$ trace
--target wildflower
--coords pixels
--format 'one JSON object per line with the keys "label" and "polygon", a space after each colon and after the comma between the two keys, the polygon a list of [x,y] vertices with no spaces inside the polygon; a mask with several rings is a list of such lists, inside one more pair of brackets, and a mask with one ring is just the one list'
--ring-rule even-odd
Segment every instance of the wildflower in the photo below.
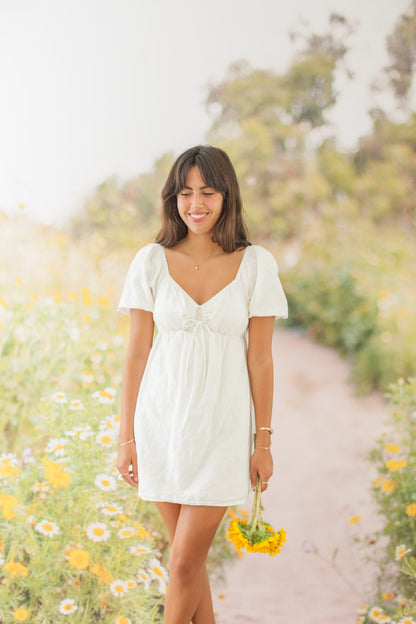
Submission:
{"label": "wildflower", "polygon": [[390,593],[383,593],[382,596],[383,599],[387,601],[389,601],[393,599],[394,598],[394,594]]}
{"label": "wildflower", "polygon": [[96,442],[103,446],[107,446],[108,447],[113,445],[115,440],[115,439],[114,435],[112,435],[106,432],[99,432],[96,437]]}
{"label": "wildflower", "polygon": [[90,561],[90,554],[85,550],[79,547],[77,547],[69,551],[68,556],[68,563],[73,567],[79,570],[82,570],[88,568]]}
{"label": "wildflower", "polygon": [[65,599],[60,602],[59,607],[59,612],[62,614],[66,615],[75,612],[78,608],[78,607],[73,599]]}
{"label": "wildflower", "polygon": [[124,616],[120,616],[116,618],[115,623],[116,624],[131,624],[131,620],[128,618]]}
{"label": "wildflower", "polygon": [[404,608],[406,606],[407,600],[404,596],[400,594],[400,595],[397,596],[397,600],[398,604],[401,608]]}
{"label": "wildflower", "polygon": [[95,542],[99,542],[106,541],[110,536],[110,532],[106,524],[97,522],[99,523],[92,523],[87,526],[86,531],[86,536],[91,540]]}
{"label": "wildflower", "polygon": [[407,463],[407,460],[388,460],[385,465],[391,471],[397,471],[402,469],[406,467]]}
{"label": "wildflower", "polygon": [[139,523],[138,522],[134,522],[132,523],[136,530],[136,534],[139,538],[144,539],[145,539],[150,536],[149,535],[148,531]]}
{"label": "wildflower", "polygon": [[127,588],[129,589],[133,589],[136,585],[136,581],[133,579],[128,579],[126,582]]}
{"label": "wildflower", "polygon": [[122,513],[122,508],[117,505],[107,504],[103,504],[101,508],[101,512],[106,515],[109,516],[115,515],[121,513]]}
{"label": "wildflower", "polygon": [[46,520],[42,520],[35,525],[35,530],[36,530],[44,535],[51,537],[52,537],[60,533],[60,530],[57,524],[51,521]]}
{"label": "wildflower", "polygon": [[66,395],[65,392],[59,392],[59,391],[55,393],[50,397],[57,403],[66,403],[67,401]]}
{"label": "wildflower", "polygon": [[85,383],[90,383],[93,381],[94,377],[91,371],[86,371],[82,374],[81,379],[81,381]]}
{"label": "wildflower", "polygon": [[117,579],[118,580],[114,580],[110,585],[109,588],[112,594],[117,597],[121,597],[127,593],[128,589],[127,590],[127,585],[125,581]]}
{"label": "wildflower", "polygon": [[103,582],[103,583],[108,585],[112,583],[114,579],[111,573],[108,572],[98,564],[96,563],[97,564],[93,564],[90,568],[90,572],[98,576],[100,580],[99,582]]}
{"label": "wildflower", "polygon": [[95,352],[91,354],[91,361],[96,364],[101,362],[103,360],[103,356],[102,354],[98,352]]}
{"label": "wildflower", "polygon": [[70,401],[69,409],[74,410],[83,410],[84,408],[82,402],[79,400],[75,399]]}
{"label": "wildflower", "polygon": [[409,504],[406,509],[406,512],[409,517],[416,517],[416,503],[411,503],[413,504]]}
{"label": "wildflower", "polygon": [[147,546],[139,544],[134,546],[130,546],[129,550],[133,555],[137,556],[141,556],[144,554],[151,552],[151,548]]}
{"label": "wildflower", "polygon": [[116,480],[110,475],[100,474],[95,478],[94,482],[97,487],[103,491],[114,490],[116,489]]}
{"label": "wildflower", "polygon": [[384,613],[380,607],[374,607],[369,611],[369,615],[373,621],[377,622],[379,617]]}
{"label": "wildflower", "polygon": [[13,616],[15,620],[20,621],[25,621],[27,618],[29,614],[28,610],[22,607],[19,607],[13,610]]}
{"label": "wildflower", "polygon": [[104,390],[97,391],[92,394],[92,398],[97,398],[99,403],[106,404],[108,404],[114,402],[114,399],[116,392],[113,388],[107,388]]}
{"label": "wildflower", "polygon": [[58,439],[59,438],[51,438],[48,442],[46,449],[47,453],[53,453],[58,456],[63,456],[65,453],[65,448],[66,440],[62,438]]}
{"label": "wildflower", "polygon": [[358,607],[357,612],[360,615],[365,615],[367,612],[367,606],[363,604]]}
{"label": "wildflower", "polygon": [[50,490],[50,486],[45,482],[37,482],[32,486],[31,491],[36,492],[46,492]]}
{"label": "wildflower", "polygon": [[378,617],[377,624],[387,624],[391,623],[392,620],[391,619],[388,615],[384,614]]}
{"label": "wildflower", "polygon": [[385,450],[394,454],[397,454],[400,450],[399,446],[394,444],[389,444],[385,446]]}
{"label": "wildflower", "polygon": [[108,418],[106,418],[102,421],[101,422],[99,426],[101,430],[105,430],[109,429],[113,431],[113,430],[117,430],[118,426],[117,415],[113,415]]}
{"label": "wildflower", "polygon": [[398,624],[416,624],[416,622],[413,618],[409,617],[402,617],[404,618],[400,619]]}
{"label": "wildflower", "polygon": [[122,527],[117,533],[118,536],[122,539],[128,538],[136,535],[135,534],[135,530],[129,527]]}
{"label": "wildflower", "polygon": [[396,487],[394,481],[390,480],[392,479],[387,478],[381,487],[382,490],[388,493],[391,493],[395,488]]}
{"label": "wildflower", "polygon": [[382,481],[382,477],[378,477],[372,481],[372,484],[374,487],[378,487],[381,483]]}
{"label": "wildflower", "polygon": [[16,509],[19,505],[18,504],[18,499],[10,494],[0,494],[0,507],[4,518],[8,521],[13,519],[17,516]]}
{"label": "wildflower", "polygon": [[11,561],[4,564],[3,569],[7,572],[9,573],[12,578],[19,575],[23,577],[26,577],[29,573],[29,569],[25,566],[22,564],[18,562]]}
{"label": "wildflower", "polygon": [[261,491],[261,479],[258,475],[255,491],[251,521],[248,523],[247,519],[242,519],[234,518],[231,522],[227,531],[226,538],[234,544],[236,549],[244,548],[249,552],[260,552],[267,553],[272,556],[280,552],[281,546],[286,540],[286,531],[282,529],[276,533],[269,523],[263,521],[261,511],[262,509],[260,491]]}
{"label": "wildflower", "polygon": [[151,579],[148,573],[145,569],[142,568],[137,571],[137,574],[138,582],[144,584],[146,591],[148,591],[150,586],[151,580]]}
{"label": "wildflower", "polygon": [[78,437],[83,441],[85,440],[90,436],[94,434],[90,425],[84,425],[86,426],[81,426],[75,427],[71,430],[65,432],[65,435],[72,437]]}
{"label": "wildflower", "polygon": [[55,489],[59,487],[67,487],[72,480],[72,476],[68,473],[63,470],[59,464],[50,460],[45,459],[42,463],[43,463],[45,470],[46,475],[46,479],[52,486]]}
{"label": "wildflower", "polygon": [[365,618],[363,617],[365,616],[358,616],[356,621],[357,621],[358,624],[362,624],[363,623]]}
{"label": "wildflower", "polygon": [[19,474],[20,470],[18,466],[17,460],[17,456],[12,453],[5,454],[5,453],[0,456],[0,478],[5,477],[17,476]]}
{"label": "wildflower", "polygon": [[349,520],[349,524],[351,525],[353,524],[361,521],[361,516],[357,515],[355,515]]}
{"label": "wildflower", "polygon": [[165,568],[160,564],[159,560],[154,556],[148,563],[148,569],[151,577],[156,580],[161,581],[168,582],[168,574]]}
{"label": "wildflower", "polygon": [[406,555],[413,549],[406,549],[406,547],[404,544],[400,544],[402,545],[397,546],[395,550],[395,558],[397,561],[406,557]]}

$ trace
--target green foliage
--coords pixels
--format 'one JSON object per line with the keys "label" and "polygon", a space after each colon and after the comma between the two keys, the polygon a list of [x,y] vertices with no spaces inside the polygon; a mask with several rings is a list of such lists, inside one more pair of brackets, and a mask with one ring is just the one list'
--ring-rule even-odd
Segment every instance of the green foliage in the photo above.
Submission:
{"label": "green foliage", "polygon": [[385,70],[388,76],[396,97],[401,103],[405,102],[414,81],[414,75],[416,64],[416,1],[411,0],[408,11],[403,14],[399,19],[387,41],[387,49],[392,62]]}

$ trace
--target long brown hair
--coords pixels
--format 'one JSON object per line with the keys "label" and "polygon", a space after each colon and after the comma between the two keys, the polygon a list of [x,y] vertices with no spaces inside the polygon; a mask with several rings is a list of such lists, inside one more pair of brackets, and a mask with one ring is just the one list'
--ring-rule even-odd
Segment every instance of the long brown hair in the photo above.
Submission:
{"label": "long brown hair", "polygon": [[248,234],[242,212],[243,208],[236,173],[228,156],[222,149],[207,145],[200,145],[187,150],[176,159],[170,171],[161,193],[162,201],[162,226],[156,238],[156,242],[166,247],[172,247],[185,237],[188,229],[180,216],[177,206],[177,195],[185,188],[188,172],[193,166],[197,166],[206,185],[221,193],[223,198],[222,212],[211,233],[212,240],[220,245],[225,252],[231,252],[240,247],[245,247],[252,244],[248,241]]}

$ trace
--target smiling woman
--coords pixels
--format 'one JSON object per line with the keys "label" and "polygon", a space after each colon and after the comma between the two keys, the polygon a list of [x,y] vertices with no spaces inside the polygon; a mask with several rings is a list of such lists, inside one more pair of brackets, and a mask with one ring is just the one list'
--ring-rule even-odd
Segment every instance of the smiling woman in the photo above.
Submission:
{"label": "smiling woman", "polygon": [[[124,480],[137,488],[141,498],[155,503],[167,527],[171,543],[164,624],[214,624],[211,595],[205,562],[211,542],[228,506],[245,502],[259,474],[265,491],[273,471],[270,449],[273,390],[273,368],[271,345],[275,316],[287,317],[287,304],[273,256],[263,248],[249,243],[242,215],[242,205],[236,176],[229,158],[222,150],[209,146],[198,146],[183,153],[174,164],[163,189],[163,226],[155,241],[140,249],[129,267],[118,310],[131,316],[131,331],[123,377],[119,452],[117,466]],[[154,323],[159,331],[153,343]]]}

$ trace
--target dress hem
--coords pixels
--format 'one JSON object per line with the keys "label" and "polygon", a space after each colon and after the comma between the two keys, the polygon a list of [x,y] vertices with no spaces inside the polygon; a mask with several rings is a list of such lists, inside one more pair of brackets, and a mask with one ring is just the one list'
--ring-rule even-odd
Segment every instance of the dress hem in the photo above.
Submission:
{"label": "dress hem", "polygon": [[229,502],[222,501],[212,502],[213,501],[208,502],[205,500],[197,502],[193,500],[192,501],[184,499],[180,497],[176,497],[166,496],[157,497],[149,495],[143,495],[139,493],[138,495],[141,500],[148,502],[168,502],[172,503],[188,505],[193,506],[209,506],[220,507],[224,506],[226,507],[236,505],[241,505],[246,503],[249,497],[249,493],[243,498],[235,499]]}

